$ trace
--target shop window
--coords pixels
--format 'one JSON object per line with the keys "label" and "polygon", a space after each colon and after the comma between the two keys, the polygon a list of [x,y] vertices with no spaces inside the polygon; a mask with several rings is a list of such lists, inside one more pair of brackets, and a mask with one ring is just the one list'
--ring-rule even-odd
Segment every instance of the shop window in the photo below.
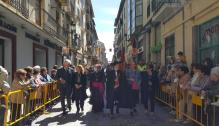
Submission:
{"label": "shop window", "polygon": [[219,40],[218,42],[219,38],[219,17],[217,17],[210,20],[200,25],[195,28],[196,36],[196,43],[198,48],[196,48],[198,60],[198,62],[204,62],[202,61],[206,58],[211,58],[214,63],[215,64],[219,62]]}
{"label": "shop window", "polygon": [[165,63],[168,64],[168,57],[171,57],[169,56],[174,57],[175,55],[175,36],[173,35],[170,36],[165,39]]}
{"label": "shop window", "polygon": [[48,67],[48,49],[44,47],[34,44],[33,49],[33,65],[38,65],[42,67]]}
{"label": "shop window", "polygon": [[0,65],[3,66],[4,66],[4,40],[0,39]]}
{"label": "shop window", "polygon": [[56,61],[56,65],[61,66],[62,66],[63,60],[62,54],[57,52],[56,53],[56,59],[55,63]]}

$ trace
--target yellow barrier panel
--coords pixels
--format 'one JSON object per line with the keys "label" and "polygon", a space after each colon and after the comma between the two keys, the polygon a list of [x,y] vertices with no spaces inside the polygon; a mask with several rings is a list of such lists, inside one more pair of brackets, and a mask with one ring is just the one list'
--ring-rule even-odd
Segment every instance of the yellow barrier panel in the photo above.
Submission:
{"label": "yellow barrier panel", "polygon": [[[176,111],[176,119],[181,119],[185,117],[190,120],[201,126],[203,126],[205,125],[207,120],[204,120],[207,118],[205,114],[204,113],[204,108],[202,99],[198,96],[194,94],[191,94],[186,91],[182,91],[176,83],[171,83],[173,84],[161,84],[160,88],[157,93],[156,99],[161,102],[165,104]],[[184,111],[184,109],[187,105],[187,111]],[[188,104],[190,103],[191,105]],[[182,101],[183,100],[185,101]],[[190,107],[192,108],[189,108]]]}
{"label": "yellow barrier panel", "polygon": [[6,113],[7,109],[7,106],[6,101],[7,99],[6,95],[0,95],[0,111],[5,113],[3,114],[5,115],[1,115],[0,120],[0,122],[1,120],[0,125],[5,126],[7,126],[5,124],[7,120],[7,111]]}
{"label": "yellow barrier panel", "polygon": [[[15,124],[22,120],[27,118],[36,112],[41,110],[44,111],[46,110],[46,105],[47,105],[52,102],[58,98],[59,98],[58,83],[56,82],[52,82],[54,83],[49,83],[42,86],[38,87],[35,89],[30,89],[26,91],[19,90],[10,92],[6,95],[4,96],[6,105],[6,110],[10,110],[9,111],[5,111],[4,122],[4,126],[10,126]],[[2,97],[1,95],[0,98]],[[10,109],[9,107],[10,105]]]}

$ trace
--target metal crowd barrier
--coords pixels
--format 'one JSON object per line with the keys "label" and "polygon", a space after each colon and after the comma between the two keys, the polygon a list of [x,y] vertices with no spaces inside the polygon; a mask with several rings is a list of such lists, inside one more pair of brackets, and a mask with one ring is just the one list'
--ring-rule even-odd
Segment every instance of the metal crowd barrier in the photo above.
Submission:
{"label": "metal crowd barrier", "polygon": [[[182,92],[178,86],[174,83],[170,84],[160,84],[160,87],[156,94],[156,99],[162,103],[163,103],[168,106],[172,109],[174,109],[176,113],[176,119],[186,118],[201,126],[214,126],[218,126],[216,117],[219,117],[215,115],[219,115],[219,108],[218,108],[215,106],[209,106],[213,108],[213,111],[209,113],[210,112],[205,112],[208,110],[204,102],[199,94],[192,92],[186,92],[186,94],[182,94]],[[215,102],[218,98],[219,100],[219,96],[215,96]],[[212,121],[209,125],[208,121]],[[213,117],[209,118],[211,114],[211,116]],[[182,101],[183,99],[184,101],[184,102]],[[181,109],[184,108],[186,109]]]}
{"label": "metal crowd barrier", "polygon": [[5,106],[6,110],[4,114],[4,126],[10,126],[15,124],[27,118],[35,113],[39,111],[41,111],[45,112],[46,108],[47,105],[55,100],[59,98],[58,82],[52,82],[52,83],[48,83],[42,86],[38,87],[34,89],[29,89],[24,91],[22,90],[12,91],[5,95],[0,97],[4,97],[5,101]]}

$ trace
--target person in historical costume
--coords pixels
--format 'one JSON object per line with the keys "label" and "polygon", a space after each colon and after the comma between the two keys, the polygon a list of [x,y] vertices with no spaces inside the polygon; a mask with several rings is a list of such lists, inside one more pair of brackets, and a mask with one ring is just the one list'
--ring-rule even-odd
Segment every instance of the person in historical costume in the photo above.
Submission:
{"label": "person in historical costume", "polygon": [[131,116],[135,115],[133,114],[137,112],[136,105],[139,99],[139,90],[141,82],[141,77],[140,73],[136,70],[136,66],[135,63],[131,63],[130,66],[131,69],[127,71],[126,75],[127,81],[130,86],[131,89],[130,90],[129,94],[130,98],[129,101],[131,112],[130,111]]}
{"label": "person in historical costume", "polygon": [[87,97],[86,90],[87,84],[86,86],[87,82],[87,78],[85,72],[84,74],[84,70],[83,66],[80,65],[76,67],[75,81],[74,96],[76,98],[74,98],[76,102],[77,112],[78,115],[81,109],[82,113],[84,110],[84,102]]}
{"label": "person in historical costume", "polygon": [[120,90],[121,76],[121,72],[118,67],[118,64],[111,64],[109,68],[107,69],[106,74],[106,93],[107,103],[107,107],[110,108],[110,112],[113,117],[114,113],[114,106],[116,106],[116,113],[119,114],[119,110],[120,104],[119,105],[120,97]]}
{"label": "person in historical costume", "polygon": [[72,90],[74,85],[75,79],[75,75],[74,71],[70,68],[71,62],[70,60],[66,59],[63,64],[63,65],[64,66],[59,69],[58,70],[56,76],[56,80],[58,80],[60,82],[59,87],[60,92],[61,104],[63,112],[63,115],[67,114],[65,104],[65,98],[67,98],[67,106],[70,112],[71,110],[71,100]]}
{"label": "person in historical costume", "polygon": [[95,72],[92,74],[90,80],[91,78],[91,87],[92,99],[91,97],[92,101],[92,106],[93,104],[92,111],[95,112],[102,112],[104,107],[104,93],[105,85],[104,87],[105,79],[105,75],[103,69],[102,69],[100,64],[97,64],[95,67]]}

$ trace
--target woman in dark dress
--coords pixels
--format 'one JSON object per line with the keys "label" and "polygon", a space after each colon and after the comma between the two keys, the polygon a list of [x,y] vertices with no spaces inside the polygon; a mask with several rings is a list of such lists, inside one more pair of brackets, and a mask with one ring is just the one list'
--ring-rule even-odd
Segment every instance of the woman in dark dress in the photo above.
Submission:
{"label": "woman in dark dress", "polygon": [[84,73],[84,69],[83,66],[80,65],[76,67],[76,72],[77,70],[76,74],[75,83],[75,88],[74,95],[76,103],[77,111],[76,115],[77,113],[78,115],[81,109],[82,113],[84,110],[84,102],[87,97],[86,90],[87,77],[86,76]]}
{"label": "woman in dark dress", "polygon": [[93,104],[92,111],[95,112],[103,112],[104,104],[104,92],[105,86],[104,88],[105,78],[104,72],[101,68],[101,65],[99,64],[96,65],[96,69],[95,71],[91,76],[91,82],[92,98],[92,106]]}

